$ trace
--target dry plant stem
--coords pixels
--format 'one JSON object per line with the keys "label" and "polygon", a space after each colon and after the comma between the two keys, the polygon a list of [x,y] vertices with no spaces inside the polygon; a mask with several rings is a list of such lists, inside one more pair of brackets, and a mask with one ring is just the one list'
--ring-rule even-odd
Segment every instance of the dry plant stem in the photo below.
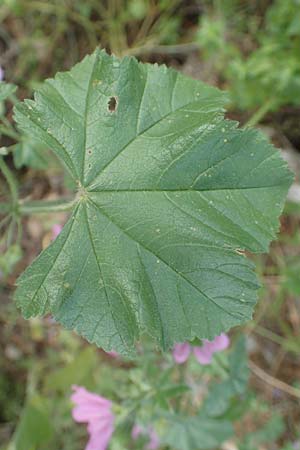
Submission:
{"label": "dry plant stem", "polygon": [[97,44],[97,40],[93,33],[91,29],[91,24],[88,19],[71,8],[67,10],[64,6],[56,4],[55,5],[48,3],[48,4],[37,0],[27,1],[26,6],[27,8],[43,12],[45,14],[49,14],[49,15],[53,14],[59,16],[57,15],[61,14],[63,18],[67,12],[70,18],[79,25],[83,27],[83,29],[87,32],[88,38],[92,47],[95,47]]}
{"label": "dry plant stem", "polygon": [[188,42],[190,43],[185,43],[173,45],[146,45],[129,49],[126,54],[136,56],[142,55],[148,53],[166,53],[171,55],[176,54],[188,53],[193,52],[199,50],[199,45],[194,42]]}
{"label": "dry plant stem", "polygon": [[276,355],[272,364],[271,365],[271,372],[272,376],[276,376],[277,373],[286,355],[286,349],[281,347]]}
{"label": "dry plant stem", "polygon": [[269,385],[286,393],[289,395],[297,398],[300,399],[300,389],[295,388],[284,382],[275,378],[267,373],[253,362],[249,359],[249,367],[253,374],[263,381]]}
{"label": "dry plant stem", "polygon": [[292,351],[293,352],[298,353],[299,348],[296,346],[284,343],[287,341],[284,338],[277,334],[255,323],[253,325],[249,325],[246,330],[248,335],[252,333],[254,333],[282,346],[288,351]]}

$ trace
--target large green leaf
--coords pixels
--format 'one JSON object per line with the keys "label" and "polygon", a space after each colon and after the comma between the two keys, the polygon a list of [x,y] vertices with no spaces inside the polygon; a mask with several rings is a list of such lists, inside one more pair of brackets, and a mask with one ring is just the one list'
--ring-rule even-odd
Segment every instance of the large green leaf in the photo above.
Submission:
{"label": "large green leaf", "polygon": [[236,123],[223,119],[225,95],[218,90],[163,66],[140,64],[133,58],[118,59],[98,50],[69,71],[46,81],[35,95],[34,101],[28,100],[16,107],[15,116],[21,129],[53,150],[65,165],[78,186],[77,201],[68,223],[54,243],[41,254],[19,279],[16,300],[26,318],[51,312],[58,321],[108,350],[112,349],[129,354],[133,352],[135,342],[143,332],[147,332],[165,349],[174,343],[197,337],[210,339],[233,326],[251,319],[258,286],[252,263],[244,256],[244,251],[266,252],[270,241],[276,237],[279,215],[292,177],[278,153],[257,131],[238,129]]}

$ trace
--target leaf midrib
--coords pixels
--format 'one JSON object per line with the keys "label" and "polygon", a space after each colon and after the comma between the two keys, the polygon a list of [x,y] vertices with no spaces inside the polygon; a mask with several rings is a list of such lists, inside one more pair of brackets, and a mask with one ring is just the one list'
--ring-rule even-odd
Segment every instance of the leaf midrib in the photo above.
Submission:
{"label": "leaf midrib", "polygon": [[85,206],[84,209],[85,217],[87,228],[89,239],[91,246],[95,259],[98,269],[100,277],[103,283],[104,291],[107,303],[108,303],[112,318],[115,325],[116,330],[123,345],[127,350],[128,352],[128,346],[118,328],[118,323],[114,315],[113,310],[109,296],[107,291],[105,279],[102,272],[101,264],[98,258],[98,254],[97,254],[91,230],[87,212],[87,206]]}
{"label": "leaf midrib", "polygon": [[221,191],[219,192],[228,191],[236,191],[245,190],[264,189],[284,187],[288,185],[288,181],[286,181],[281,183],[273,185],[256,186],[252,186],[246,187],[248,186],[237,187],[205,188],[201,189],[201,188],[194,189],[188,188],[164,189],[166,188],[157,189],[153,188],[153,189],[146,188],[136,189],[127,189],[129,188],[121,189],[123,188],[117,189],[110,189],[109,187],[101,190],[94,190],[86,188],[86,192],[91,194],[95,193],[99,194],[104,193],[102,194],[109,193],[133,193],[138,192],[147,193],[145,192],[157,193],[172,192],[177,193],[188,192],[192,193],[199,192],[212,192]]}

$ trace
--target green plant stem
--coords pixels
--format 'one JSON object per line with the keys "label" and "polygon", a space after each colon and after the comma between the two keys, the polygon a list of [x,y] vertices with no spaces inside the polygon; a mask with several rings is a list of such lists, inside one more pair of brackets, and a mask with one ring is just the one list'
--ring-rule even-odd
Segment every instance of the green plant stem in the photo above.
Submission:
{"label": "green plant stem", "polygon": [[13,243],[13,240],[16,229],[16,221],[14,220],[13,219],[9,226],[7,232],[6,243],[6,247],[9,248],[10,248]]}
{"label": "green plant stem", "polygon": [[17,245],[21,245],[22,235],[22,225],[21,218],[19,217],[17,217],[16,222],[17,230],[17,234],[16,241]]}
{"label": "green plant stem", "polygon": [[133,404],[128,408],[124,407],[126,406],[120,407],[119,405],[115,405],[117,413],[119,411],[120,413],[115,423],[116,428],[124,424],[128,418],[129,417],[137,410],[138,410],[145,401],[147,402],[152,397],[156,394],[157,394],[157,390],[155,389],[151,389],[150,391],[146,393],[142,392],[138,397],[134,399]]}
{"label": "green plant stem", "polygon": [[7,136],[17,141],[21,140],[20,139],[20,136],[12,129],[7,128],[6,126],[0,125],[0,134],[2,134]]}
{"label": "green plant stem", "polygon": [[250,118],[247,122],[246,121],[245,127],[253,127],[257,125],[273,107],[275,102],[274,98],[271,98],[260,107]]}
{"label": "green plant stem", "polygon": [[77,200],[73,199],[64,199],[66,200],[48,201],[37,201],[19,202],[19,212],[23,215],[27,215],[41,213],[62,212],[71,210],[75,204]]}
{"label": "green plant stem", "polygon": [[10,213],[9,215],[6,215],[0,222],[0,230],[5,226],[10,219],[11,217]]}
{"label": "green plant stem", "polygon": [[[0,170],[3,174],[6,180],[10,190],[12,203],[13,210],[16,206],[18,202],[18,184],[12,172],[7,165],[2,157],[0,157]],[[1,211],[1,205],[0,207],[0,213]]]}
{"label": "green plant stem", "polygon": [[[66,198],[65,200],[51,201],[20,201],[16,204],[18,205],[17,210],[21,215],[26,215],[44,213],[59,212],[63,212],[71,210],[76,203],[76,199],[71,200]],[[11,212],[13,208],[12,204],[4,202],[0,202],[0,214],[7,214]]]}

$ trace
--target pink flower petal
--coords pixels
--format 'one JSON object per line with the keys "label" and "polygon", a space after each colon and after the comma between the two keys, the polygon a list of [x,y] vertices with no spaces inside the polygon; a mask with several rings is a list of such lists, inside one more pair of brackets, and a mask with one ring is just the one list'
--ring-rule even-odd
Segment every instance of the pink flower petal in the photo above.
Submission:
{"label": "pink flower petal", "polygon": [[111,427],[114,421],[114,416],[110,411],[110,414],[106,417],[99,420],[96,418],[90,421],[88,424],[87,428],[89,433],[92,434],[96,434],[99,430],[100,429],[107,428]]}
{"label": "pink flower petal", "polygon": [[223,333],[220,335],[215,337],[213,341],[211,341],[211,345],[214,352],[218,352],[226,349],[229,347],[230,341],[229,337],[224,333]]}
{"label": "pink flower petal", "polygon": [[112,402],[103,397],[88,391],[83,387],[77,386],[72,386],[73,392],[71,399],[75,405],[72,411],[72,416],[76,422],[85,422],[89,425],[87,427],[90,437],[85,450],[106,450],[114,430],[114,416],[111,410]]}
{"label": "pink flower petal", "polygon": [[96,425],[91,429],[90,425],[88,428],[90,435],[90,439],[87,445],[85,450],[106,450],[114,430],[114,427],[112,423],[107,423],[103,424],[98,424]]}
{"label": "pink flower petal", "polygon": [[211,363],[212,362],[212,358],[213,352],[209,344],[211,344],[209,342],[205,342],[203,346],[199,347],[195,347],[193,348],[193,352],[195,356],[199,363],[203,365],[207,365]]}
{"label": "pink flower petal", "polygon": [[93,405],[78,405],[74,407],[72,411],[72,415],[73,419],[77,422],[83,423],[87,423],[91,422],[95,420],[105,420],[110,415],[110,411],[105,409],[105,410],[102,409]]}
{"label": "pink flower petal", "polygon": [[146,447],[147,450],[155,450],[159,448],[160,442],[159,438],[157,434],[153,428],[149,428],[149,434],[150,440]]}
{"label": "pink flower petal", "polygon": [[175,344],[173,351],[173,355],[174,361],[178,364],[183,364],[188,359],[191,349],[190,344],[186,342],[187,343],[181,343]]}
{"label": "pink flower petal", "polygon": [[145,448],[145,450],[155,450],[159,448],[160,443],[159,438],[153,427],[149,426],[150,427],[145,428],[137,424],[135,424],[132,429],[131,436],[134,440],[138,439],[139,435],[148,436],[149,441]]}
{"label": "pink flower petal", "polygon": [[55,224],[55,226],[54,224],[51,230],[52,235],[52,239],[54,239],[59,235],[62,230],[63,226],[59,224]]}
{"label": "pink flower petal", "polygon": [[200,364],[207,365],[212,362],[212,358],[214,353],[224,350],[228,347],[230,343],[230,339],[224,332],[222,334],[216,337],[213,341],[203,340],[203,345],[199,347],[194,347],[193,351],[196,358]]}
{"label": "pink flower petal", "polygon": [[113,358],[115,358],[119,357],[119,354],[117,352],[113,351],[110,351],[105,353],[107,354]]}
{"label": "pink flower petal", "polygon": [[71,399],[73,403],[81,405],[85,404],[98,406],[100,408],[109,408],[112,406],[112,402],[109,400],[103,397],[96,394],[94,394],[88,391],[83,387],[77,386],[75,384],[72,388],[74,392],[71,396]]}
{"label": "pink flower petal", "polygon": [[89,423],[87,428],[89,433],[92,439],[95,435],[96,436],[98,440],[102,442],[102,441],[106,442],[107,439],[109,439],[114,429],[114,417],[112,416],[108,419],[104,421]]}
{"label": "pink flower petal", "polygon": [[144,433],[144,429],[140,426],[141,425],[135,424],[132,429],[131,434],[131,436],[133,440],[137,440],[140,435]]}

